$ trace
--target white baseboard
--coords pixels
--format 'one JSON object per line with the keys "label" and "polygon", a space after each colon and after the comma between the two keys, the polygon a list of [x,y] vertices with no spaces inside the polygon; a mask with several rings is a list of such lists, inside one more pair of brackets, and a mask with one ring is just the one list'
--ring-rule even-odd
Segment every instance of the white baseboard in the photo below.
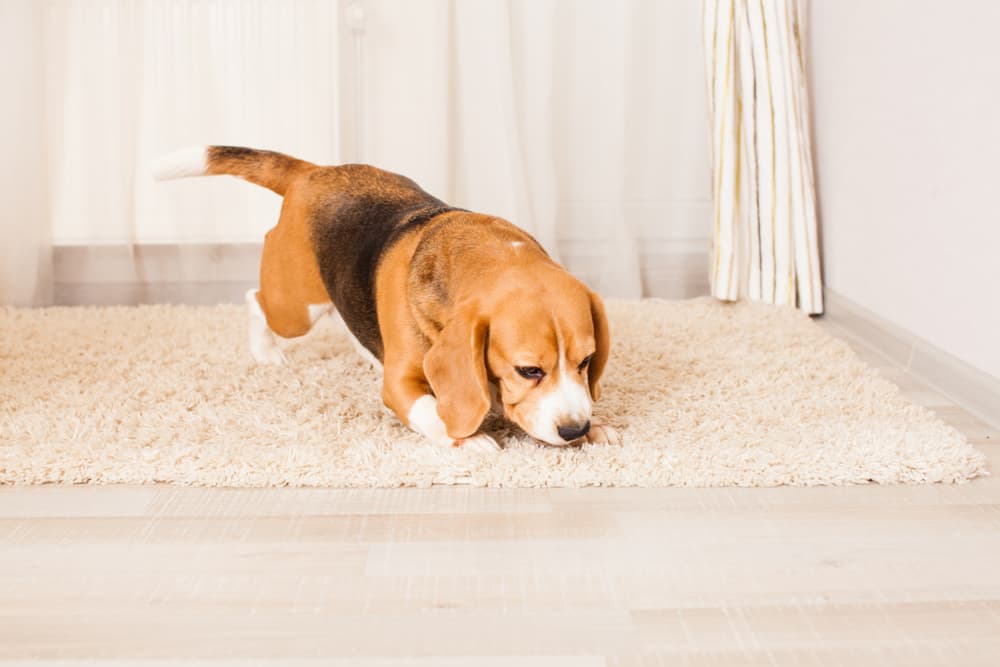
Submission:
{"label": "white baseboard", "polygon": [[131,305],[141,303],[172,303],[195,304],[242,303],[245,290],[257,284],[262,245],[250,243],[228,243],[224,244],[162,244],[74,246],[69,245],[55,246],[53,250],[54,300],[57,305]]}
{"label": "white baseboard", "polygon": [[893,362],[991,425],[1000,428],[1000,379],[970,365],[913,334],[889,322],[861,306],[829,289],[825,289],[826,309],[823,317],[843,327]]}
{"label": "white baseboard", "polygon": [[[62,305],[126,305],[140,303],[182,303],[193,304],[242,303],[245,290],[257,285],[261,245],[256,243],[160,244],[86,246],[80,245],[62,245],[54,247],[54,301]],[[708,294],[708,239],[642,239],[639,267],[644,295],[670,299],[689,298]],[[567,268],[592,286],[598,283],[602,265],[607,260],[603,241],[579,238],[560,242],[561,259]]]}

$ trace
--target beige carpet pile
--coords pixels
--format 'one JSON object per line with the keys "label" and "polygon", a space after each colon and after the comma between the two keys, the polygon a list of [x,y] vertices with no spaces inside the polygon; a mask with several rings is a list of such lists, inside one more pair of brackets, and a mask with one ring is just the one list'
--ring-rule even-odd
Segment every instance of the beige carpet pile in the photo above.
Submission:
{"label": "beige carpet pile", "polygon": [[707,298],[688,301],[609,302],[613,352],[596,415],[620,429],[625,445],[558,448],[540,444],[493,422],[505,450],[489,456],[435,448],[404,428],[381,406],[379,377],[354,352],[344,334],[328,324],[285,346],[290,365],[275,368],[254,363],[247,350],[245,309],[235,306],[0,309],[0,483],[170,483],[246,487],[293,485],[380,487],[450,483],[498,486],[832,485],[870,482],[891,483],[957,482],[985,473],[984,457],[951,427],[901,397],[897,388],[856,358],[852,351],[795,310],[755,304],[723,305]]}

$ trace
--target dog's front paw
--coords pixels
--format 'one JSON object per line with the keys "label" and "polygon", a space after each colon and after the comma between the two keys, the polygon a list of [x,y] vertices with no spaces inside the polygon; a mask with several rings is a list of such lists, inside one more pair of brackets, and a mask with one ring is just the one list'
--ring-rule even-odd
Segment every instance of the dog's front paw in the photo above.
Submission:
{"label": "dog's front paw", "polygon": [[585,441],[591,444],[622,445],[621,437],[615,429],[609,426],[597,422],[593,422],[587,435],[584,437]]}
{"label": "dog's front paw", "polygon": [[464,451],[486,454],[496,453],[500,451],[500,447],[494,438],[486,434],[478,434],[465,438],[459,439],[454,441],[453,446],[460,448]]}

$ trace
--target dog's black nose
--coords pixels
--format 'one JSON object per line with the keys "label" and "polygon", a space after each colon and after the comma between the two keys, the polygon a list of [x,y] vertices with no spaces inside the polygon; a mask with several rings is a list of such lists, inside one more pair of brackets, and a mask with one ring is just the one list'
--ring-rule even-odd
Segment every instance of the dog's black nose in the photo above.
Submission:
{"label": "dog's black nose", "polygon": [[560,437],[567,441],[571,441],[579,438],[585,435],[589,432],[591,425],[589,420],[582,425],[575,424],[568,426],[560,426],[556,429]]}

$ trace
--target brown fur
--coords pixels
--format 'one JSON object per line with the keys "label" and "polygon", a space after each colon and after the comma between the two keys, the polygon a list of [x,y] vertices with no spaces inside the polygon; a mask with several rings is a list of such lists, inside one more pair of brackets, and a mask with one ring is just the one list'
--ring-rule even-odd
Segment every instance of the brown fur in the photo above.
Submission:
{"label": "brown fur", "polygon": [[278,224],[265,235],[260,270],[260,287],[257,297],[268,323],[269,328],[278,335],[286,338],[304,335],[312,326],[308,306],[330,302],[330,298],[321,278],[319,266],[311,245],[307,214],[309,199],[292,191],[284,199]]}

